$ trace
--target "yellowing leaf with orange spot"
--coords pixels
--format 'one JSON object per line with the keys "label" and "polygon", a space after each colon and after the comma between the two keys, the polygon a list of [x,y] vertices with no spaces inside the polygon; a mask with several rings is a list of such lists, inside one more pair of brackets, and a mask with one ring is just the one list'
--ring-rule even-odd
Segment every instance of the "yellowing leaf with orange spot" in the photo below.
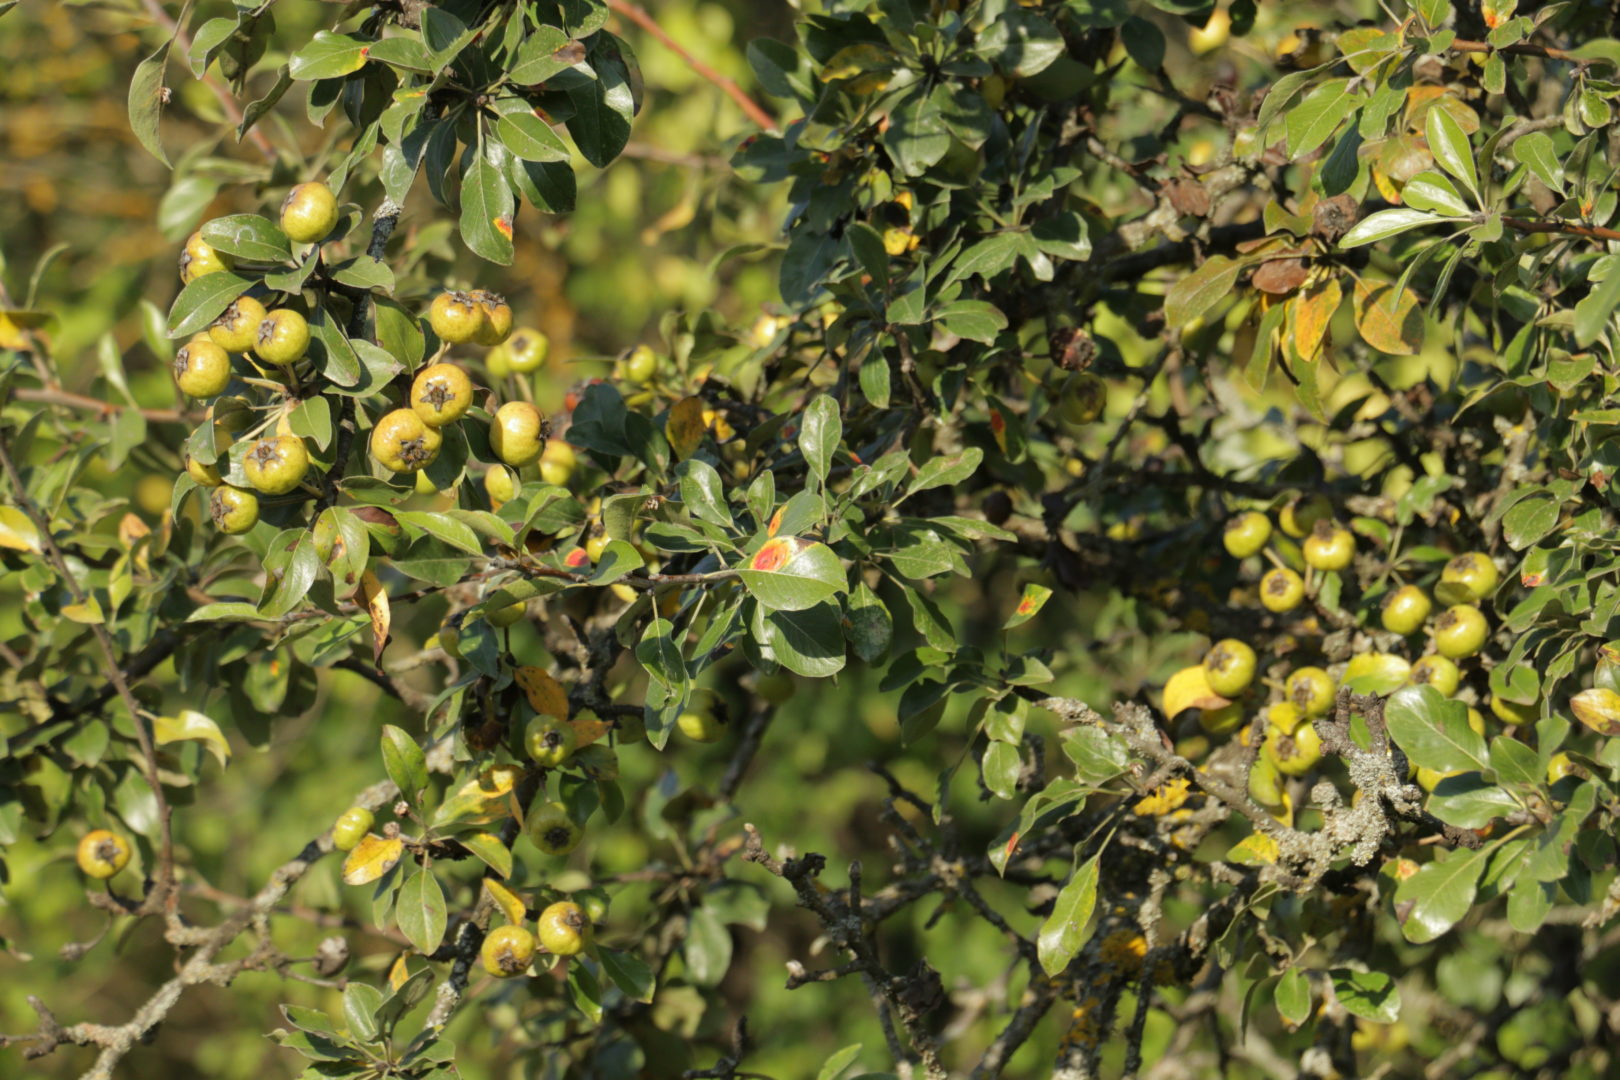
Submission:
{"label": "yellowing leaf with orange spot", "polygon": [[1217,694],[1209,685],[1206,672],[1202,665],[1194,665],[1176,672],[1166,683],[1163,699],[1163,712],[1167,718],[1173,718],[1188,708],[1211,709],[1221,708],[1230,703],[1229,699]]}
{"label": "yellowing leaf with orange spot", "polygon": [[374,636],[374,665],[380,666],[380,659],[389,637],[391,625],[391,607],[388,595],[376,574],[368,570],[362,577],[361,588],[370,618]]}
{"label": "yellowing leaf with orange spot", "polygon": [[519,896],[497,879],[485,877],[483,881],[483,888],[506,917],[509,922],[515,925],[520,925],[526,921],[526,906]]}
{"label": "yellowing leaf with orange spot", "polygon": [[1004,455],[1007,451],[1006,419],[997,408],[991,407],[989,411],[989,420],[991,429],[998,446]]}
{"label": "yellowing leaf with orange spot", "polygon": [[512,814],[507,800],[523,770],[514,766],[502,765],[487,768],[446,798],[434,815],[433,824],[437,826],[452,823],[486,823],[502,819]]}
{"label": "yellowing leaf with orange spot", "polygon": [[564,687],[552,676],[539,667],[519,667],[514,674],[515,680],[524,693],[531,707],[538,715],[547,715],[562,719],[569,717],[567,693]]}
{"label": "yellowing leaf with orange spot", "polygon": [[407,961],[408,953],[401,953],[391,966],[388,976],[390,989],[396,991],[409,979],[410,973]]}
{"label": "yellowing leaf with orange spot", "polygon": [[377,880],[383,876],[399,862],[403,854],[405,844],[398,838],[388,839],[369,833],[348,855],[343,865],[342,880],[347,885],[363,885]]}
{"label": "yellowing leaf with orange spot", "polygon": [[1391,284],[1358,280],[1353,290],[1353,311],[1358,330],[1365,341],[1375,349],[1391,355],[1411,355],[1421,350],[1424,338],[1424,324],[1416,293],[1409,289],[1396,293]]}
{"label": "yellowing leaf with orange spot", "polygon": [[670,409],[665,426],[666,437],[678,460],[686,460],[701,443],[706,431],[703,402],[697,396],[690,396],[680,400]]}

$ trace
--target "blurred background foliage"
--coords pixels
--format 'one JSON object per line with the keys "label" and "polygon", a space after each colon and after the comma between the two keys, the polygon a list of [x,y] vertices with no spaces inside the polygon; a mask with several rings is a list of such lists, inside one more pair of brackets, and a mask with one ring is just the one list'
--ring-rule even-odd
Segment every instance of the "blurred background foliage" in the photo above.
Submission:
{"label": "blurred background foliage", "polygon": [[[162,358],[144,343],[141,301],[165,311],[180,286],[172,268],[179,243],[202,219],[261,208],[250,188],[227,183],[269,169],[280,184],[293,178],[291,161],[267,164],[251,144],[215,144],[221,105],[200,82],[172,73],[163,134],[183,181],[140,151],[127,125],[125,97],[134,66],[162,39],[140,2],[27,2],[0,18],[0,144],[8,197],[0,200],[0,282],[21,307],[25,294],[58,320],[51,330],[67,389],[106,395],[95,353],[107,335],[123,358],[134,397],[151,409],[182,406]],[[495,280],[495,270],[445,241],[451,279],[504,291],[518,316],[552,337],[551,367],[536,382],[540,401],[554,401],[577,379],[607,373],[612,358],[640,342],[659,344],[659,322],[667,312],[715,307],[736,327],[776,310],[776,260],[768,250],[717,263],[717,255],[742,245],[780,245],[785,186],[743,182],[728,165],[733,150],[753,129],[739,109],[677,56],[616,19],[614,29],[635,46],[648,90],[627,154],[604,171],[574,162],[581,179],[576,212],[555,218],[524,210],[513,267]],[[322,673],[314,706],[290,714],[261,751],[236,734],[228,775],[209,765],[179,821],[193,888],[202,897],[245,896],[308,838],[328,826],[357,777],[376,774],[376,731],[382,722],[418,722],[366,682],[343,672]],[[837,680],[803,684],[783,708],[744,795],[747,816],[767,838],[834,856],[830,884],[851,858],[862,858],[870,890],[887,881],[877,816],[887,784],[862,766],[882,761],[907,787],[932,796],[937,769],[967,752],[961,715],[948,715],[933,740],[903,751],[896,721],[897,689],[880,691],[876,672],[854,667]],[[811,1075],[832,1050],[860,1041],[876,1068],[883,1040],[861,984],[847,979],[790,994],[783,987],[786,960],[815,954],[816,927],[779,880],[756,876],[774,909],[770,928],[738,929],[737,954],[714,1005],[697,991],[665,990],[646,1042],[668,1052],[648,1056],[626,1043],[613,1076],[672,1077],[713,1060],[692,1038],[712,1038],[720,1046],[746,1003],[755,1030],[772,1032],[748,1068],[783,1078]],[[160,926],[146,920],[68,964],[55,957],[62,944],[94,938],[104,917],[86,906],[66,835],[36,843],[23,836],[10,851],[11,879],[0,886],[0,1031],[27,1030],[35,1020],[25,996],[48,985],[57,1008],[72,1007],[74,1020],[129,1015],[167,974]],[[1196,658],[1202,639],[1163,631],[1159,611],[1101,587],[1052,605],[1008,648],[1052,648],[1066,659],[1051,690],[1102,705],[1161,684],[1170,672]],[[294,1077],[302,1063],[261,1037],[282,1001],[333,1007],[336,994],[264,974],[244,974],[231,993],[188,994],[126,1072],[172,1080]],[[1379,16],[1373,0],[1338,5],[1268,5],[1250,36],[1228,41],[1219,27],[1163,17],[1180,90],[1193,99],[1222,87],[1251,87],[1285,67],[1309,67],[1314,27]],[[624,754],[626,791],[657,794],[587,847],[594,876],[633,874],[651,859],[679,863],[677,832],[656,822],[681,800],[701,819],[703,786],[724,766],[727,750],[677,741],[665,754]],[[661,0],[654,9],[661,26],[700,57],[765,102],[743,54],[747,42],[761,35],[789,39],[795,11],[750,0]],[[290,956],[308,956],[325,933],[347,926],[357,965],[350,970],[378,980],[399,951],[400,940],[376,934],[363,890],[341,890],[336,859],[321,863],[295,892],[277,934]],[[958,986],[984,987],[984,1013],[1018,1000],[1023,970],[1011,962],[1003,937],[970,911],[905,909],[918,959],[924,922],[954,947],[928,953],[948,991]],[[549,1076],[543,1054],[514,1060],[500,1033],[516,1021],[516,1005],[485,987],[448,1033],[464,1050],[457,1063],[469,1080]],[[1128,104],[1104,121],[1146,157],[1167,151],[1172,162],[1207,163],[1223,134],[1192,117],[1166,132],[1171,107],[1132,84]],[[998,627],[1031,571],[1009,557],[941,597],[967,641],[994,650],[1006,637]],[[1258,423],[1268,409],[1292,409],[1286,386],[1257,397],[1229,418],[1211,463],[1290,457],[1292,426]],[[175,464],[143,446],[99,482],[151,521],[167,506]],[[1429,353],[1384,362],[1386,377],[1399,386],[1432,374],[1444,385],[1453,363],[1447,334],[1429,334]],[[979,851],[1001,830],[970,783],[952,790],[962,847]],[[1151,344],[1131,326],[1137,311],[1103,311],[1095,329],[1103,345],[1141,363]],[[275,7],[287,40],[304,41],[330,13],[317,2]],[[1017,1053],[1008,1075],[1041,1075],[1056,1052],[1051,1024]],[[1119,216],[1139,194],[1117,170],[1099,170],[1093,197]],[[1026,933],[1039,921],[1023,912],[1022,889],[984,884],[986,899]],[[90,1052],[68,1049],[25,1067],[31,1076],[76,1076]],[[961,1009],[950,1036],[981,1046],[994,1032],[971,1008]],[[443,610],[414,610],[395,635],[423,641]],[[1108,535],[1128,540],[1153,505],[1125,506]],[[633,926],[638,891],[616,901],[613,922]],[[1146,1040],[1150,1059],[1170,1034],[1155,1011]],[[0,580],[0,639],[18,632]],[[1347,401],[1363,391],[1349,379],[1324,396]],[[1358,473],[1388,449],[1370,446],[1366,462],[1341,462]],[[888,963],[905,970],[902,928]],[[302,123],[296,92],[278,107]],[[539,638],[516,643],[517,655],[540,650]],[[1465,994],[1471,972],[1445,974]],[[1131,446],[1132,459],[1151,456],[1153,445]],[[1129,395],[1110,404],[1113,415],[1129,409]],[[36,263],[57,252],[32,285]]]}

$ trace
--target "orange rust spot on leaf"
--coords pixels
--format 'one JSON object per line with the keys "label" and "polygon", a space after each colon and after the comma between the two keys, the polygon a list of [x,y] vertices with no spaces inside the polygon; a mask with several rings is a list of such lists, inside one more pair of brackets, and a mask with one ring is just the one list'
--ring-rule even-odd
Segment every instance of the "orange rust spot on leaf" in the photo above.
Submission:
{"label": "orange rust spot on leaf", "polygon": [[568,552],[564,559],[565,565],[571,568],[579,568],[589,565],[590,560],[588,555],[583,548],[576,547]]}
{"label": "orange rust spot on leaf", "polygon": [[776,571],[789,560],[792,553],[792,544],[784,539],[774,539],[769,541],[755,554],[750,563],[751,569],[758,571]]}
{"label": "orange rust spot on leaf", "polygon": [[492,221],[496,229],[509,240],[513,239],[514,232],[511,218],[507,216],[496,216]]}
{"label": "orange rust spot on leaf", "polygon": [[780,508],[773,513],[768,524],[767,533],[768,537],[775,537],[780,528],[784,513],[785,508]]}

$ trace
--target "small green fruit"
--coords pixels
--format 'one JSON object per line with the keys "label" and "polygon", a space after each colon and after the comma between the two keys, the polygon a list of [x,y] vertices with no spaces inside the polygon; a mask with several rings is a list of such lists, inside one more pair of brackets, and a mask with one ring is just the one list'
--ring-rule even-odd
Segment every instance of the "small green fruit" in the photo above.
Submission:
{"label": "small green fruit", "polygon": [[1299,574],[1289,568],[1277,567],[1269,571],[1260,579],[1259,590],[1261,603],[1269,612],[1280,613],[1289,611],[1299,606],[1305,595],[1305,585]]}
{"label": "small green fruit", "polygon": [[1322,571],[1341,571],[1351,564],[1355,551],[1354,538],[1348,530],[1338,526],[1329,520],[1324,519],[1317,522],[1303,544],[1303,555],[1307,565]]}
{"label": "small green fruit", "polygon": [[1435,621],[1434,638],[1438,652],[1449,659],[1456,660],[1475,655],[1483,648],[1488,634],[1488,627],[1485,617],[1478,608],[1471,605],[1458,604],[1449,608]]}
{"label": "small green fruit", "polygon": [[1406,636],[1417,632],[1427,620],[1432,609],[1430,598],[1422,589],[1414,585],[1405,585],[1389,593],[1382,602],[1381,619],[1383,627],[1390,632]]}
{"label": "small green fruit", "polygon": [[279,435],[262,438],[253,443],[243,460],[243,468],[250,483],[259,491],[271,495],[284,495],[298,488],[308,471],[310,462],[302,440],[292,435]]}
{"label": "small green fruit", "polygon": [[1270,539],[1272,531],[1272,524],[1268,516],[1258,511],[1247,511],[1229,519],[1223,531],[1223,543],[1229,554],[1236,558],[1242,559],[1258,554]]}
{"label": "small green fruit", "polygon": [[1334,682],[1325,670],[1318,667],[1304,667],[1296,670],[1289,675],[1285,685],[1286,698],[1298,707],[1303,715],[1308,718],[1325,715],[1333,706],[1335,695]]}
{"label": "small green fruit", "polygon": [[267,312],[258,325],[253,350],[264,362],[283,368],[291,367],[306,354],[310,340],[310,329],[303,315],[293,309],[276,309]]}
{"label": "small green fruit", "polygon": [[334,849],[341,851],[348,851],[356,847],[370,830],[375,820],[373,812],[362,807],[351,807],[338,817],[332,829]]}
{"label": "small green fruit", "polygon": [[1234,639],[1227,639],[1217,643],[1206,655],[1203,661],[1206,677],[1211,689],[1223,697],[1236,698],[1249,686],[1254,677],[1256,669],[1256,656],[1254,650],[1244,642]]}
{"label": "small green fruit", "polygon": [[192,398],[213,397],[223,392],[231,378],[231,363],[226,350],[207,338],[198,338],[178,350],[173,361],[173,374],[180,390]]}
{"label": "small green fruit", "polygon": [[535,936],[527,929],[521,926],[507,925],[492,930],[485,938],[480,951],[480,962],[487,973],[498,978],[511,978],[521,975],[529,969],[537,948]]}
{"label": "small green fruit", "polygon": [[311,243],[324,240],[338,223],[339,209],[335,195],[325,183],[309,182],[296,185],[289,191],[282,204],[280,212],[280,223],[283,231],[294,243]]}
{"label": "small green fruit", "polygon": [[210,515],[217,529],[229,536],[249,532],[259,520],[259,503],[255,494],[246,490],[223,484],[211,490],[209,505]]}
{"label": "small green fruit", "polygon": [[563,856],[573,851],[581,841],[583,833],[579,825],[573,821],[565,806],[559,802],[546,802],[532,806],[525,822],[525,829],[530,839],[542,853],[553,856]]}
{"label": "small green fruit", "polygon": [[588,917],[579,905],[571,901],[557,901],[543,910],[538,920],[538,935],[540,943],[550,953],[561,956],[574,956],[584,951],[590,945],[591,927]]}
{"label": "small green fruit", "polygon": [[568,762],[577,747],[578,737],[574,729],[567,723],[553,716],[541,715],[533,718],[525,728],[524,743],[527,754],[538,765],[551,768],[559,767]]}
{"label": "small green fruit", "polygon": [[1448,698],[1455,694],[1460,684],[1461,674],[1455,663],[1443,655],[1431,654],[1421,658],[1413,664],[1409,679],[1414,685],[1429,685]]}

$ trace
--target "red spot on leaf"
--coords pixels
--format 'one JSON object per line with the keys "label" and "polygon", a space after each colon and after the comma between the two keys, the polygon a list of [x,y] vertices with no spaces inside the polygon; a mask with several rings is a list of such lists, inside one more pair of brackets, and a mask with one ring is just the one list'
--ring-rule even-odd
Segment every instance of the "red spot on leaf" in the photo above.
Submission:
{"label": "red spot on leaf", "polygon": [[1018,847],[1020,838],[1020,834],[1016,832],[1010,837],[1005,849],[1005,855],[1009,858],[1015,853]]}
{"label": "red spot on leaf", "polygon": [[990,409],[990,424],[992,429],[995,433],[999,434],[1005,431],[1006,423],[999,410]]}
{"label": "red spot on leaf", "polygon": [[750,568],[757,571],[771,572],[777,570],[788,561],[792,554],[792,544],[786,539],[774,539],[767,542],[755,555],[750,562]]}
{"label": "red spot on leaf", "polygon": [[589,565],[590,559],[584,548],[576,547],[569,551],[564,559],[565,565],[571,568],[579,568]]}
{"label": "red spot on leaf", "polygon": [[1037,605],[1035,601],[1032,597],[1024,597],[1019,603],[1016,610],[1018,614],[1026,615],[1033,614],[1037,609]]}
{"label": "red spot on leaf", "polygon": [[513,237],[514,232],[512,221],[509,216],[496,216],[492,221],[496,229],[510,241]]}
{"label": "red spot on leaf", "polygon": [[779,530],[783,517],[785,508],[779,508],[771,517],[768,524],[767,535],[771,537],[775,537]]}

